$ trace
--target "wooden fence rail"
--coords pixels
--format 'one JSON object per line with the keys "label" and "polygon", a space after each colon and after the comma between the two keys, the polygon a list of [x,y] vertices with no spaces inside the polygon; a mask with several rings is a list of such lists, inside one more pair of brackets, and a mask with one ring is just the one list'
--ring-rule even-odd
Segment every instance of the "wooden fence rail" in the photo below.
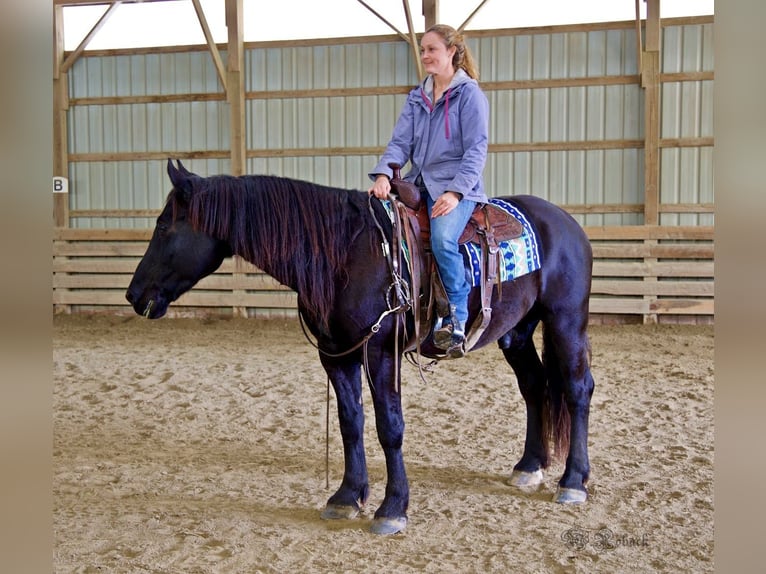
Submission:
{"label": "wooden fence rail", "polygon": [[[593,281],[590,308],[593,321],[694,322],[711,322],[714,315],[714,247],[712,227],[643,226],[585,227],[594,251]],[[76,229],[58,228],[54,231],[53,254],[53,305],[56,312],[62,313],[104,311],[131,314],[132,310],[125,299],[125,290],[151,236],[151,230],[123,229]],[[252,265],[237,257],[224,262],[219,270],[203,280],[170,308],[169,315],[296,316],[296,294]]]}

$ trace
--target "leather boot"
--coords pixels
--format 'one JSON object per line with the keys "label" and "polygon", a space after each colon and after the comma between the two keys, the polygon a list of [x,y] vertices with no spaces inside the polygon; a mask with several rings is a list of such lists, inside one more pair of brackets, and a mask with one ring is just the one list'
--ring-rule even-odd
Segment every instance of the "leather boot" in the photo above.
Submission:
{"label": "leather boot", "polygon": [[[433,340],[436,347],[446,351],[451,355],[456,352],[456,347],[462,348],[465,340],[465,323],[458,320],[455,313],[456,307],[450,304],[450,316],[442,319],[441,325],[434,329]],[[459,355],[460,356],[464,355],[464,351]]]}

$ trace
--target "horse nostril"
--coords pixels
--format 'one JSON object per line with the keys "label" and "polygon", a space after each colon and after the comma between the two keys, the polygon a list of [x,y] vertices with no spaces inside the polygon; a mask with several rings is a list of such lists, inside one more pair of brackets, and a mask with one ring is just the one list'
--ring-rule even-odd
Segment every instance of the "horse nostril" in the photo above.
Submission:
{"label": "horse nostril", "polygon": [[129,289],[126,293],[126,298],[129,303],[133,304],[134,302],[134,297],[130,290]]}

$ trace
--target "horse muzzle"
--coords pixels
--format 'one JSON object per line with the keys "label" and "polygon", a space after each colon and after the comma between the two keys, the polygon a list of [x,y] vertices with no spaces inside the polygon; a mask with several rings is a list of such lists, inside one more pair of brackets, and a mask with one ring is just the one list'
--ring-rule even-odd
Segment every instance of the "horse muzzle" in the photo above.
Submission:
{"label": "horse muzzle", "polygon": [[156,319],[165,315],[168,306],[160,295],[153,298],[147,298],[137,295],[129,289],[126,293],[126,298],[133,308],[136,313],[148,319]]}

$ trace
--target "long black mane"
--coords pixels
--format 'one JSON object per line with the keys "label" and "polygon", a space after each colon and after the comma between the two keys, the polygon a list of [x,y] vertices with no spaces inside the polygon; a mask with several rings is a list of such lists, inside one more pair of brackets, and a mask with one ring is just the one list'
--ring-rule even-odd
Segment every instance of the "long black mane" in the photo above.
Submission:
{"label": "long black mane", "polygon": [[[196,230],[229,243],[234,254],[252,263],[298,293],[300,303],[320,325],[325,327],[338,284],[345,279],[345,268],[349,246],[369,223],[366,194],[357,191],[326,187],[305,181],[271,176],[235,176],[220,175],[211,177],[192,176],[192,192],[187,202],[190,223]],[[180,192],[174,189],[169,198],[176,211]]]}

